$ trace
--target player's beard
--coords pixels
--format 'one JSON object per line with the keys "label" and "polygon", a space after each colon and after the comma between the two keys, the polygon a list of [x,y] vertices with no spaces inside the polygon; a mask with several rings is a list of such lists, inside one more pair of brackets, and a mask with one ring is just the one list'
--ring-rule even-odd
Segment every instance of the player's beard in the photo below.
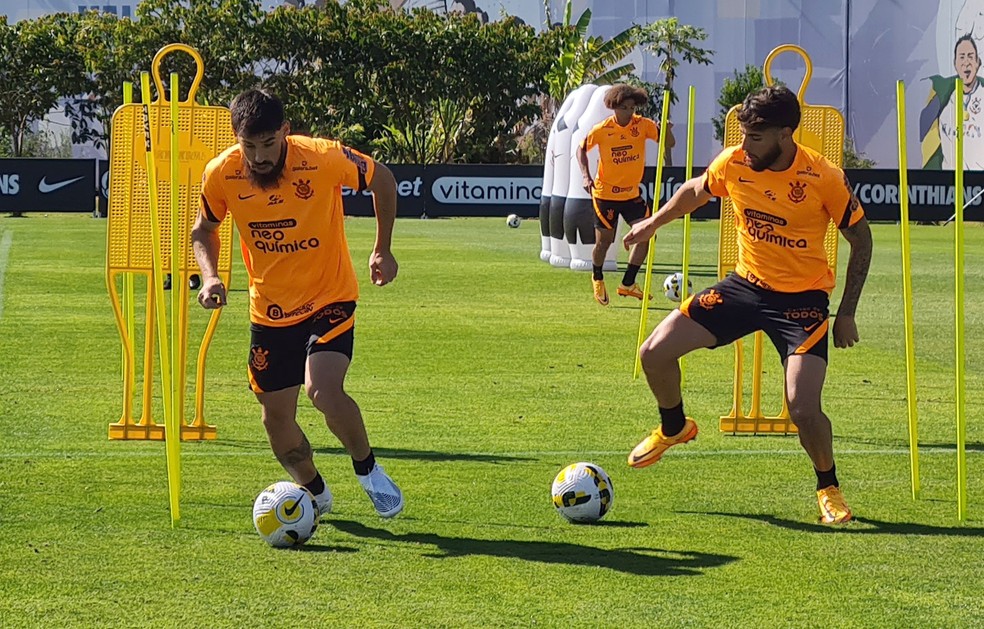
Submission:
{"label": "player's beard", "polygon": [[251,184],[263,190],[268,190],[277,187],[284,174],[284,169],[286,158],[286,145],[277,162],[270,171],[261,173],[254,170],[251,164],[247,161],[245,157],[242,158],[244,169]]}
{"label": "player's beard", "polygon": [[767,169],[771,166],[778,160],[782,153],[782,149],[778,142],[768,152],[761,156],[753,158],[748,156],[749,167],[756,172],[761,172]]}

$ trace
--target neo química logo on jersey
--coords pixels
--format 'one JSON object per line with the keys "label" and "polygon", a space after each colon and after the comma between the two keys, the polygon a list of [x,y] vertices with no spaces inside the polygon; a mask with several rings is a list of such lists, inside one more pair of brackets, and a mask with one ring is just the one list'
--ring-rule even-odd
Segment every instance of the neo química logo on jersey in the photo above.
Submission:
{"label": "neo qu\u00edmica logo on jersey", "polygon": [[298,226],[296,220],[291,218],[276,221],[258,222],[249,222],[250,236],[253,240],[253,246],[258,250],[265,253],[294,253],[311,249],[319,248],[320,242],[316,237],[306,238],[291,238],[287,231]]}

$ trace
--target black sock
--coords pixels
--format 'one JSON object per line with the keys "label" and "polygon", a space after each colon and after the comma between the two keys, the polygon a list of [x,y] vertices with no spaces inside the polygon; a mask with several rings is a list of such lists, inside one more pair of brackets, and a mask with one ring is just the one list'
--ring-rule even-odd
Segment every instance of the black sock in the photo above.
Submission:
{"label": "black sock", "polygon": [[371,448],[368,457],[361,461],[358,461],[353,458],[352,460],[355,473],[360,476],[364,476],[369,474],[375,466],[375,459]]}
{"label": "black sock", "polygon": [[840,487],[836,477],[836,465],[833,465],[829,471],[824,472],[814,469],[817,477],[817,491],[831,486]]}
{"label": "black sock", "polygon": [[642,265],[637,265],[629,264],[627,267],[623,277],[622,284],[624,286],[632,286],[636,281],[637,275]]}
{"label": "black sock", "polygon": [[602,266],[596,265],[592,265],[593,277],[594,280],[604,280],[603,275]]}
{"label": "black sock", "polygon": [[671,437],[677,435],[683,430],[685,423],[685,417],[683,409],[683,401],[675,407],[671,408],[659,408],[662,424],[662,431],[664,436]]}
{"label": "black sock", "polygon": [[323,492],[325,488],[325,483],[320,473],[317,473],[314,479],[304,485],[304,487],[310,491],[314,496],[317,496]]}

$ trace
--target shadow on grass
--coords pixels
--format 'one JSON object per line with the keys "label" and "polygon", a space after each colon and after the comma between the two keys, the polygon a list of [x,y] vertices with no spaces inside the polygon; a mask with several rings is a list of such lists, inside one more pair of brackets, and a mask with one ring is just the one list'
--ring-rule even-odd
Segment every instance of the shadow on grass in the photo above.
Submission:
{"label": "shadow on grass", "polygon": [[[494,463],[507,462],[534,461],[538,459],[531,457],[491,454],[477,454],[462,452],[447,452],[389,448],[379,448],[373,447],[373,452],[375,456],[383,461],[387,459],[411,459],[425,461],[457,461]],[[314,449],[314,453],[341,455],[348,456],[347,452],[342,447],[323,447]]]}
{"label": "shadow on grass", "polygon": [[644,522],[625,521],[613,520],[604,520],[584,525],[582,526],[590,527],[631,528],[645,527],[649,525]]}
{"label": "shadow on grass", "polygon": [[[867,437],[839,436],[835,438],[837,443],[852,443],[879,446],[886,448],[908,449],[909,445],[907,441],[894,438],[878,439]],[[956,451],[956,444],[951,442],[922,442],[918,444],[920,449],[926,449]],[[984,443],[965,443],[965,450],[969,452],[984,452]]]}
{"label": "shadow on grass", "polygon": [[721,512],[701,512],[685,511],[679,513],[690,515],[700,515],[719,516],[758,521],[784,529],[805,532],[846,534],[857,535],[901,535],[959,537],[978,538],[984,535],[984,528],[974,527],[944,527],[908,522],[890,522],[855,516],[852,521],[846,524],[834,526],[784,519],[765,514],[745,514]]}
{"label": "shadow on grass", "polygon": [[[716,278],[718,273],[717,264],[696,264],[690,263],[688,271],[688,277],[705,277]],[[677,272],[682,272],[682,266],[669,264],[654,264],[652,272],[654,279],[659,278],[660,284],[666,275]],[[620,270],[624,270],[627,264],[625,263],[619,265]],[[644,278],[644,270],[640,276]]]}
{"label": "shadow on grass", "polygon": [[[494,463],[535,461],[537,458],[517,456],[492,454],[476,454],[461,452],[447,452],[373,447],[373,454],[383,461],[387,459],[411,459],[425,461],[457,461]],[[248,450],[270,451],[269,444],[265,441],[255,441],[217,440],[215,444]],[[320,447],[312,449],[315,454],[349,456],[343,447]]]}
{"label": "shadow on grass", "polygon": [[359,549],[346,546],[335,545],[313,544],[309,542],[298,547],[296,547],[289,549],[296,552],[319,553],[357,553]]}
{"label": "shadow on grass", "polygon": [[[920,443],[919,448],[928,448],[953,451],[955,452],[957,448],[956,443]],[[965,443],[965,451],[972,452],[984,452],[984,443]],[[908,447],[907,442],[904,447]]]}
{"label": "shadow on grass", "polygon": [[423,553],[426,557],[445,558],[479,555],[520,559],[545,563],[609,568],[620,572],[645,576],[700,576],[706,569],[720,567],[739,559],[732,556],[686,551],[672,551],[652,548],[604,549],[576,544],[557,542],[508,540],[504,539],[490,540],[461,537],[448,537],[432,533],[417,533],[395,534],[382,529],[372,528],[354,521],[332,520],[331,524],[340,531],[358,537],[390,542],[435,545],[440,553]]}

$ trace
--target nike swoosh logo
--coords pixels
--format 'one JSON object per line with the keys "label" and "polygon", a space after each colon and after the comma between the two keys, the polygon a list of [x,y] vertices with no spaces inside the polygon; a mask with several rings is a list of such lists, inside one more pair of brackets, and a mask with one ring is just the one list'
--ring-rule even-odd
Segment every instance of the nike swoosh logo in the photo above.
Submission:
{"label": "nike swoosh logo", "polygon": [[292,517],[300,505],[302,501],[298,500],[290,507],[285,507],[284,510],[285,516]]}
{"label": "nike swoosh logo", "polygon": [[334,324],[345,320],[347,318],[343,316],[341,317],[331,317],[329,318],[329,322],[330,324]]}
{"label": "nike swoosh logo", "polygon": [[256,196],[255,192],[254,194],[245,195],[239,194],[238,197],[241,200],[246,200]]}
{"label": "nike swoosh logo", "polygon": [[50,183],[46,182],[46,177],[42,178],[38,185],[38,191],[44,194],[52,192],[63,188],[84,178],[84,176],[80,176],[75,178],[58,182]]}
{"label": "nike swoosh logo", "polygon": [[640,461],[651,455],[654,449],[652,449],[641,455],[633,455],[633,462],[635,463]]}
{"label": "nike swoosh logo", "polygon": [[811,332],[823,323],[819,321],[809,326],[805,327],[804,326],[804,331],[809,332]]}
{"label": "nike swoosh logo", "polygon": [[746,179],[741,177],[738,178],[739,182],[744,183],[753,183],[753,180]]}

